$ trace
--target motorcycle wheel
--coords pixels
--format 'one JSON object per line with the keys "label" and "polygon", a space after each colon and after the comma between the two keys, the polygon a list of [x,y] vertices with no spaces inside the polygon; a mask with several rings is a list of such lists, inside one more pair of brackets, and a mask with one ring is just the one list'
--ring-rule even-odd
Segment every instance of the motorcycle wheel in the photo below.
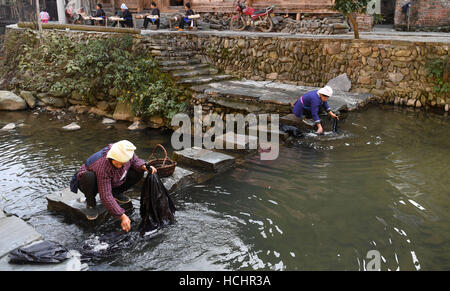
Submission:
{"label": "motorcycle wheel", "polygon": [[242,16],[239,17],[231,20],[230,25],[231,29],[235,31],[241,31],[245,29],[246,27],[247,26],[245,21]]}
{"label": "motorcycle wheel", "polygon": [[270,16],[271,15],[266,15],[263,20],[263,23],[259,25],[259,28],[264,32],[268,32],[272,31],[273,27],[273,22]]}

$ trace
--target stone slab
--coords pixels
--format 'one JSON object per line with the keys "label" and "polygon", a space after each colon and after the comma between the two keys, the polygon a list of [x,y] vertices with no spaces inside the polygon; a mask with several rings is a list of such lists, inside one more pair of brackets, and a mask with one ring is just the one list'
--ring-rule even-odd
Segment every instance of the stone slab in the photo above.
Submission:
{"label": "stone slab", "polygon": [[180,71],[178,71],[172,72],[172,76],[175,77],[180,78],[184,78],[197,76],[204,75],[213,75],[218,73],[218,70],[214,68],[198,68],[196,69],[189,69],[191,70],[184,69]]}
{"label": "stone slab", "polygon": [[173,154],[174,160],[181,164],[186,165],[189,167],[198,168],[208,171],[217,172],[221,172],[233,166],[235,162],[235,158],[226,154],[220,153],[205,149],[193,147],[194,148],[189,148],[179,151],[175,151]]}
{"label": "stone slab", "polygon": [[[112,216],[109,213],[100,201],[97,195],[97,205],[98,217],[94,220],[88,220],[85,213],[86,207],[85,196],[79,190],[77,194],[71,192],[69,188],[67,188],[58,193],[52,194],[47,195],[46,198],[48,202],[47,206],[49,210],[61,213],[65,216],[72,219],[75,222],[84,225],[89,226],[93,226],[98,225],[104,222]],[[121,205],[121,207],[126,210],[132,209],[133,207],[131,202]]]}
{"label": "stone slab", "polygon": [[0,257],[7,255],[11,251],[15,249],[26,245],[32,242],[43,239],[43,237],[30,225],[21,219],[15,216],[0,218]]}
{"label": "stone slab", "polygon": [[[240,110],[248,108],[249,112],[270,111],[268,104],[275,105],[279,109],[284,107],[287,111],[292,111],[292,104],[296,102],[301,96],[310,91],[320,89],[315,87],[301,86],[286,84],[278,82],[245,80],[243,81],[227,80],[229,81],[216,82],[204,85],[194,86],[192,89],[198,93],[205,95],[209,102],[220,103],[219,99],[223,100],[227,100],[229,106]],[[370,94],[355,93],[336,90],[328,102],[331,108],[335,112],[353,110],[364,104],[374,96]],[[220,105],[226,106],[224,103]]]}
{"label": "stone slab", "polygon": [[178,166],[176,166],[175,170],[172,176],[161,178],[161,180],[168,191],[170,193],[185,187],[194,183],[193,177],[194,173],[194,172],[183,168]]}
{"label": "stone slab", "polygon": [[58,264],[9,264],[9,260],[8,256],[4,256],[4,257],[0,259],[0,271],[88,271],[88,265],[84,263],[81,263],[80,259],[81,255],[75,250],[69,250],[71,257],[63,262]]}
{"label": "stone slab", "polygon": [[224,80],[232,79],[234,77],[230,75],[213,75],[211,76],[203,76],[188,78],[181,79],[176,83],[180,84],[191,85],[195,85],[207,83],[212,82],[216,82]]}
{"label": "stone slab", "polygon": [[224,149],[241,150],[256,150],[257,148],[258,141],[257,137],[254,136],[238,134],[230,131],[223,135],[219,136],[215,139],[215,144],[220,144],[222,145]]}
{"label": "stone slab", "polygon": [[344,73],[328,81],[327,85],[331,87],[333,90],[337,90],[345,92],[349,92],[351,88],[351,81],[348,77],[346,73]]}

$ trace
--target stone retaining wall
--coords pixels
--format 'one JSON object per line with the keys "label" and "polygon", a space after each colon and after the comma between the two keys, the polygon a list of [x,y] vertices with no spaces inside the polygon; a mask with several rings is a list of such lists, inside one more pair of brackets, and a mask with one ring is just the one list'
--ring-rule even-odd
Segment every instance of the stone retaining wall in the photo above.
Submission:
{"label": "stone retaining wall", "polygon": [[[436,94],[433,90],[435,85],[427,70],[427,62],[438,59],[448,60],[448,43],[426,42],[411,42],[391,40],[360,40],[326,37],[310,38],[299,36],[287,36],[279,35],[269,36],[265,34],[259,35],[224,33],[159,32],[151,35],[135,35],[136,49],[145,49],[145,43],[151,42],[170,43],[176,37],[177,49],[182,51],[191,50],[204,57],[211,63],[224,71],[237,77],[256,81],[271,80],[292,84],[318,87],[324,85],[331,79],[343,73],[347,74],[352,83],[352,92],[371,93],[388,103],[407,104],[417,106],[448,107],[450,100],[448,96]],[[110,33],[72,32],[68,34],[76,41],[85,41],[89,38],[110,37],[114,35]],[[52,36],[67,31],[51,31]],[[23,30],[15,29],[14,34],[23,32]]]}
{"label": "stone retaining wall", "polygon": [[[373,94],[385,101],[423,106],[442,107],[450,103],[449,97],[444,95],[439,96],[433,91],[434,81],[429,75],[426,64],[430,61],[438,59],[445,60],[448,55],[448,43],[424,42],[413,42],[390,40],[362,40],[331,38],[310,38],[291,36],[254,36],[180,33],[176,35],[178,45],[181,50],[193,50],[206,56],[212,64],[238,77],[253,80],[274,80],[290,84],[312,86],[323,86],[331,79],[346,72],[352,83],[352,91]],[[167,32],[150,36],[154,41],[158,39],[163,42],[175,36]]]}

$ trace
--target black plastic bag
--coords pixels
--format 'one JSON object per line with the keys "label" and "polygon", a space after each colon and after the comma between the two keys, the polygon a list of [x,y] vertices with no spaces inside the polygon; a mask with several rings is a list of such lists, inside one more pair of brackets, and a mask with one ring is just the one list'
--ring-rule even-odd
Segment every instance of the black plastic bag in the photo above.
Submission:
{"label": "black plastic bag", "polygon": [[146,178],[141,191],[140,210],[141,222],[139,227],[141,234],[172,223],[176,220],[174,216],[176,210],[167,190],[157,174],[149,174]]}
{"label": "black plastic bag", "polygon": [[28,246],[22,247],[14,250],[9,253],[10,263],[14,264],[37,263],[60,263],[64,261],[70,257],[69,251],[63,246],[58,243],[51,241],[44,241]]}

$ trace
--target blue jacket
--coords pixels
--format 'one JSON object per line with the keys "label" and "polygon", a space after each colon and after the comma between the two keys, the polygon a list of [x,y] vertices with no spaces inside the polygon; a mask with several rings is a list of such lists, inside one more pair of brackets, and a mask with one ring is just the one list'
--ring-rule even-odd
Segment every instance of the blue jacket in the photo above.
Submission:
{"label": "blue jacket", "polygon": [[318,90],[315,90],[308,92],[301,97],[298,101],[298,102],[302,102],[303,104],[304,109],[310,110],[313,118],[314,122],[319,123],[320,123],[320,119],[318,115],[320,106],[324,106],[323,107],[327,112],[331,110],[327,102],[328,101],[322,102],[322,101],[318,93],[317,94]]}

